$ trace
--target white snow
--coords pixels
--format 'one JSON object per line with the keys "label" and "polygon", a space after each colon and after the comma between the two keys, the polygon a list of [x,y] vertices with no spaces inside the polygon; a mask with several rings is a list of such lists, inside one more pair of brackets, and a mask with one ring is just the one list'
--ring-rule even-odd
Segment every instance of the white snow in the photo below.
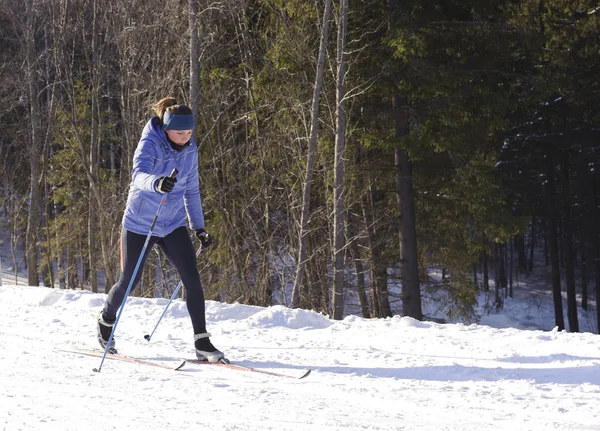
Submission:
{"label": "white snow", "polygon": [[[314,372],[304,380],[285,379],[212,367],[189,365],[181,372],[110,360],[105,360],[100,374],[91,370],[100,365],[100,359],[63,352],[59,349],[96,348],[94,316],[103,306],[104,295],[81,291],[5,285],[0,287],[0,430],[146,430],[239,430],[600,430],[600,356],[598,335],[472,325],[426,323],[407,318],[368,320],[352,316],[337,322],[316,313],[275,306],[269,308],[207,302],[207,316],[213,341],[232,361],[258,368],[300,376],[307,367]],[[129,298],[116,332],[117,346],[123,354],[166,363],[168,358],[193,358],[191,325],[184,302],[175,300],[149,344],[142,336],[152,330],[167,301],[162,299]],[[513,326],[519,316],[488,316],[485,321],[496,326]]]}

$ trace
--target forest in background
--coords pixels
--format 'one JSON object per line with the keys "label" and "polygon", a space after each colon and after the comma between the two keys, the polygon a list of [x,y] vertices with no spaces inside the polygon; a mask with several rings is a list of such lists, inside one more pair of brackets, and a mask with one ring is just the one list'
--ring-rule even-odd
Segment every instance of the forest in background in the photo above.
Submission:
{"label": "forest in background", "polygon": [[[600,233],[598,228],[600,197],[600,5],[595,1],[537,0],[518,1],[462,0],[0,0],[0,193],[3,228],[9,230],[11,250],[23,247],[29,284],[93,290],[112,285],[118,276],[120,224],[128,189],[133,153],[153,103],[168,94],[191,106],[196,115],[201,187],[207,230],[218,242],[198,260],[207,298],[266,306],[276,303],[317,310],[337,319],[342,318],[346,301],[356,301],[364,318],[400,314],[423,320],[423,301],[443,298],[449,318],[471,318],[479,291],[491,289],[495,308],[512,293],[513,279],[528,275],[540,261],[547,269],[547,287],[552,290],[557,327],[578,332],[577,309],[590,307],[600,295]],[[136,294],[147,296],[174,274],[158,253],[148,263]],[[428,268],[442,268],[442,279],[431,279]],[[387,290],[389,285],[401,285],[399,292]],[[568,312],[563,317],[563,293]]]}

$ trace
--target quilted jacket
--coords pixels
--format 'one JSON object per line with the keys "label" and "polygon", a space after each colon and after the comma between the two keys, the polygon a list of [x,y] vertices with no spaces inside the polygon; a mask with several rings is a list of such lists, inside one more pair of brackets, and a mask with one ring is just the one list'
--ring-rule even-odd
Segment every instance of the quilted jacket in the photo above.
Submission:
{"label": "quilted jacket", "polygon": [[133,158],[132,180],[130,185],[126,207],[123,218],[123,226],[129,231],[147,236],[162,198],[162,193],[158,192],[156,187],[161,176],[169,176],[175,167],[178,171],[177,180],[173,190],[167,196],[152,234],[154,236],[164,237],[179,227],[186,225],[186,214],[191,230],[204,228],[204,218],[199,188],[198,165],[198,147],[193,140],[180,151],[173,149],[167,140],[166,133],[162,130],[160,119],[152,116],[144,128]]}

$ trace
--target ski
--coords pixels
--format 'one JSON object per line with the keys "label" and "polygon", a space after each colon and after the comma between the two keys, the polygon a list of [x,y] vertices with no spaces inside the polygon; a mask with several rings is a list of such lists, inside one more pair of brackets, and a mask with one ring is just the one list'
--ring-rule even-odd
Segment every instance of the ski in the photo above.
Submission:
{"label": "ski", "polygon": [[188,364],[205,365],[210,366],[221,367],[241,371],[256,373],[273,376],[284,378],[297,379],[297,380],[302,379],[310,375],[311,371],[309,368],[305,373],[299,376],[269,371],[255,368],[243,365],[231,363],[227,360],[223,362],[209,362],[196,359],[187,359],[184,361]]}
{"label": "ski", "polygon": [[[159,363],[155,361],[137,358],[130,356],[123,355],[115,353],[108,353],[105,358],[119,361],[156,367],[165,369],[178,371],[183,369],[186,364],[202,365],[226,368],[232,370],[241,371],[297,380],[305,378],[310,375],[312,370],[306,370],[302,375],[297,376],[260,369],[238,364],[231,363],[226,359],[221,362],[210,362],[194,359],[177,360],[176,365],[169,365],[165,363]],[[105,352],[92,349],[74,349],[72,350],[58,349],[59,351],[69,353],[77,354],[94,357],[102,357]]]}
{"label": "ski", "polygon": [[[185,360],[178,362],[176,366],[169,365],[149,360],[139,359],[134,357],[113,353],[108,353],[106,356],[107,359],[111,359],[126,362],[151,366],[166,369],[179,371],[185,366],[186,362]],[[70,353],[78,354],[95,357],[102,357],[105,353],[100,351],[91,349],[77,349],[73,350],[61,350],[59,351]]]}

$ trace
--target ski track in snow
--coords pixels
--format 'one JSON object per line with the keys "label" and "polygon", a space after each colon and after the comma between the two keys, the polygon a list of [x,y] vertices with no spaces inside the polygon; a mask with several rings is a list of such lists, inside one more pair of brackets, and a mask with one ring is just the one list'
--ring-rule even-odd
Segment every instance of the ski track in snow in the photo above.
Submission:
{"label": "ski track in snow", "polygon": [[[0,430],[198,430],[203,429],[244,430],[600,430],[600,353],[597,335],[503,329],[477,325],[427,323],[399,317],[371,320],[351,316],[335,322],[317,313],[275,306],[267,308],[207,301],[207,317],[212,341],[235,363],[300,376],[307,367],[314,371],[306,380],[292,380],[213,367],[189,365],[181,372],[110,360],[104,362],[101,373],[92,372],[102,359],[63,352],[59,349],[96,348],[95,317],[103,305],[104,295],[81,291],[3,285],[0,290],[3,311],[0,328]],[[184,301],[174,301],[149,344],[143,337],[152,330],[168,300],[130,298],[116,330],[117,347],[122,354],[158,361],[193,357],[192,330]]]}

